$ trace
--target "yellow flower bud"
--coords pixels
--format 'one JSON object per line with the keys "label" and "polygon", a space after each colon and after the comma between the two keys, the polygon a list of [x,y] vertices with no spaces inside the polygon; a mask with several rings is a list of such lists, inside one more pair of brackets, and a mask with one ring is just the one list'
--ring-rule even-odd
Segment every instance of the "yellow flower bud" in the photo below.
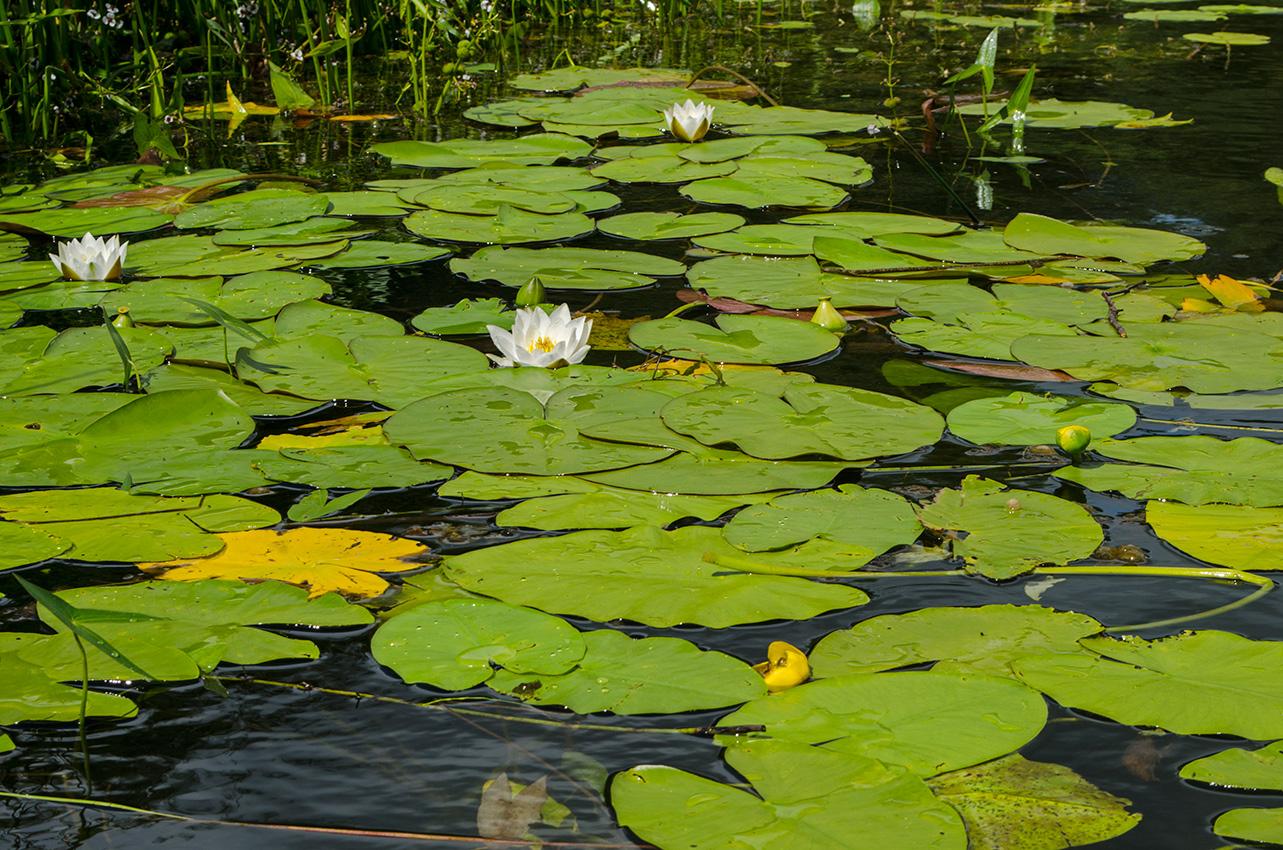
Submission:
{"label": "yellow flower bud", "polygon": [[1070,425],[1059,429],[1056,434],[1056,443],[1061,450],[1070,455],[1077,455],[1086,449],[1091,440],[1091,433],[1086,427],[1078,425]]}
{"label": "yellow flower bud", "polygon": [[802,651],[784,641],[773,641],[768,648],[768,661],[754,666],[753,669],[763,676],[770,693],[776,693],[805,682],[810,676],[810,669],[808,659]]}
{"label": "yellow flower bud", "polygon": [[848,324],[844,317],[833,307],[829,298],[820,298],[818,306],[810,321],[830,331],[841,332],[847,330]]}

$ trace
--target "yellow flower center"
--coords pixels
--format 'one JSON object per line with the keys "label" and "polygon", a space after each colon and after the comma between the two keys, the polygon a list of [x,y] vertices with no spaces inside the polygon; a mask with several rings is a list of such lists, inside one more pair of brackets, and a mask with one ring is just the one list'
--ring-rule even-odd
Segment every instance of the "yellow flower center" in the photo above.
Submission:
{"label": "yellow flower center", "polygon": [[537,349],[544,352],[551,352],[555,347],[556,343],[549,337],[545,335],[539,337],[531,342],[528,348],[528,352],[533,352]]}

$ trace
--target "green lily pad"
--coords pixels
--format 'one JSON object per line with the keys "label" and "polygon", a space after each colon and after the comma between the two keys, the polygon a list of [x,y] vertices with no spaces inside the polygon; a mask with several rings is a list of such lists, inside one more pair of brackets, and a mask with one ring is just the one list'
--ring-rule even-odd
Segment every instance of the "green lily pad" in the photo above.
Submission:
{"label": "green lily pad", "polygon": [[1003,491],[1001,485],[975,476],[967,476],[960,490],[943,489],[932,503],[918,510],[919,519],[926,527],[942,532],[948,531],[948,546],[954,557],[964,559],[967,572],[995,579],[1010,579],[1044,563],[1061,564],[1090,556],[1104,539],[1101,527],[1083,506],[1042,493],[1018,490]]}
{"label": "green lily pad", "polygon": [[884,615],[857,623],[853,628],[828,634],[810,653],[811,672],[817,679],[853,673],[871,673],[937,661],[934,670],[1011,677],[1011,661],[1026,656],[1048,654],[1086,654],[1077,641],[1104,630],[1100,623],[1084,614],[1057,611],[1039,605],[989,605],[976,608],[927,608],[899,615]]}
{"label": "green lily pad", "polygon": [[609,794],[619,822],[647,842],[667,850],[703,850],[731,846],[781,850],[805,847],[860,846],[865,847],[910,846],[924,850],[965,850],[968,840],[957,812],[934,797],[920,779],[901,769],[866,757],[783,741],[744,741],[727,750],[727,762],[752,783],[754,793],[663,765],[643,765],[613,776]]}
{"label": "green lily pad", "polygon": [[1156,22],[1212,22],[1225,19],[1227,16],[1223,13],[1211,11],[1205,11],[1201,8],[1197,10],[1153,9],[1143,9],[1123,14],[1124,19]]}
{"label": "green lily pad", "polygon": [[972,768],[935,777],[927,782],[939,799],[952,805],[962,816],[973,847],[1022,846],[1032,848],[1074,847],[1106,840],[1127,832],[1140,822],[1141,814],[1126,811],[1131,801],[1108,793],[1089,783],[1069,768],[1060,765],[1028,761],[1018,754],[1011,754],[995,761]]}
{"label": "green lily pad", "polygon": [[813,257],[773,258],[736,255],[729,257],[719,257],[698,263],[690,271],[691,287],[707,291],[708,296],[732,298],[754,304],[764,304],[779,309],[813,309],[821,298],[828,298],[837,307],[878,306],[894,306],[902,295],[930,283],[922,280],[903,282],[825,273]]}
{"label": "green lily pad", "polygon": [[27,213],[0,213],[0,230],[33,230],[53,237],[80,238],[86,233],[92,233],[99,237],[146,232],[166,226],[174,220],[173,215],[142,207],[102,207],[80,208],[63,207]]}
{"label": "green lily pad", "polygon": [[1088,428],[1094,438],[1111,436],[1131,428],[1136,423],[1136,413],[1130,406],[1122,404],[1076,403],[1072,400],[1024,393],[1014,393],[1000,398],[977,399],[954,408],[948,415],[947,423],[951,433],[977,444],[1016,445],[1055,444],[1057,431],[1064,426],[1076,425]]}
{"label": "green lily pad", "polygon": [[363,237],[373,232],[352,230],[352,223],[336,218],[313,217],[292,222],[253,229],[221,230],[212,236],[213,245],[244,247],[290,246],[330,242]]}
{"label": "green lily pad", "polygon": [[277,457],[256,458],[254,466],[269,480],[309,485],[320,489],[341,488],[355,489],[389,487],[409,487],[449,478],[455,472],[451,466],[417,461],[406,450],[386,445],[352,445],[304,449],[281,448]]}
{"label": "green lily pad", "polygon": [[716,327],[699,322],[677,318],[666,318],[636,323],[629,330],[629,342],[643,350],[690,359],[704,358],[717,362],[767,365],[812,360],[835,350],[840,344],[840,338],[815,324],[768,316],[751,316],[722,314],[715,318]]}
{"label": "green lily pad", "polygon": [[578,212],[553,215],[543,215],[501,205],[495,215],[468,215],[429,210],[412,213],[403,224],[411,232],[429,239],[456,242],[494,244],[514,244],[551,241],[574,238],[592,232],[595,226],[590,218]]}
{"label": "green lily pad", "polygon": [[516,526],[550,530],[572,530],[596,528],[623,528],[643,525],[666,526],[683,518],[692,517],[708,521],[716,519],[731,510],[758,499],[746,496],[700,496],[665,493],[661,494],[611,488],[589,484],[590,492],[561,494],[528,499],[520,504],[500,512],[494,520],[501,526]]}
{"label": "green lily pad", "polygon": [[734,443],[751,456],[779,460],[813,453],[848,460],[900,454],[936,442],[942,431],[942,421],[936,412],[913,402],[869,391],[824,384],[790,386],[781,398],[752,390],[718,386],[677,398],[664,407],[662,415],[667,426],[695,437],[707,445]]}
{"label": "green lily pad", "polygon": [[654,285],[653,277],[682,275],[686,269],[684,263],[644,253],[561,247],[536,249],[490,247],[479,250],[468,259],[457,259],[451,262],[452,271],[477,281],[495,281],[511,287],[520,287],[536,275],[549,289],[602,290],[635,288]]}
{"label": "green lily pad", "polygon": [[192,298],[210,303],[224,312],[243,320],[255,320],[275,316],[286,304],[322,297],[331,293],[331,286],[320,279],[290,272],[267,271],[238,276],[225,280],[220,277],[185,279],[162,278],[132,282],[127,288],[107,294],[98,303],[111,314],[125,308],[135,322],[153,324],[208,325],[215,322],[209,315],[183,298]]}
{"label": "green lily pad", "polygon": [[830,210],[848,198],[847,191],[829,183],[805,177],[788,178],[765,173],[759,176],[742,175],[739,168],[734,176],[698,179],[683,186],[680,192],[683,196],[699,203],[740,206],[750,208],[762,208],[776,206]]}
{"label": "green lily pad", "polygon": [[644,526],[620,531],[584,531],[555,537],[527,539],[449,557],[445,566],[447,576],[468,590],[553,613],[583,616],[601,622],[624,618],[660,628],[690,622],[715,628],[774,619],[804,619],[825,611],[862,605],[868,598],[862,591],[836,584],[820,584],[789,577],[731,574],[703,559],[705,552],[743,555],[724,542],[718,529],[699,526],[683,527],[671,532]]}
{"label": "green lily pad", "polygon": [[126,261],[126,271],[137,276],[206,277],[212,271],[228,276],[295,267],[307,261],[332,256],[347,248],[346,240],[315,245],[282,246],[267,248],[243,248],[217,246],[209,236],[184,235],[145,241],[131,248]]}
{"label": "green lily pad", "polygon": [[573,91],[582,87],[610,86],[616,83],[630,81],[664,81],[683,82],[690,76],[688,71],[660,68],[596,69],[573,65],[532,74],[520,74],[511,79],[508,84],[514,88],[523,90],[549,92]]}
{"label": "green lily pad", "polygon": [[[1116,103],[1092,101],[1072,102],[1051,98],[1029,103],[1026,113],[1027,126],[1054,129],[1074,129],[1107,126],[1152,118],[1153,112]],[[957,111],[965,115],[980,116],[985,115],[985,105],[977,103],[959,106]],[[991,101],[987,107],[990,114],[1006,105],[1006,101]],[[1008,116],[1002,123],[1010,123],[1012,119]]]}
{"label": "green lily pad", "polygon": [[810,682],[750,703],[719,721],[723,725],[764,725],[772,739],[821,745],[825,748],[875,758],[887,765],[901,765],[924,778],[977,764],[1012,752],[1041,732],[1047,717],[1046,703],[1035,691],[1011,680],[946,673],[920,671],[845,675]]}
{"label": "green lily pad", "polygon": [[534,134],[507,140],[483,140],[460,139],[433,144],[416,141],[402,141],[381,143],[370,146],[373,152],[386,157],[395,165],[423,168],[448,169],[471,168],[485,163],[502,162],[512,165],[550,165],[561,159],[573,160],[591,153],[591,145],[571,136],[562,134]]}
{"label": "green lily pad", "polygon": [[1261,34],[1224,32],[1206,33],[1195,32],[1182,34],[1182,38],[1191,41],[1201,43],[1223,44],[1228,47],[1235,46],[1258,46],[1270,43],[1270,37]]}
{"label": "green lily pad", "polygon": [[646,491],[712,495],[728,495],[754,493],[785,489],[809,489],[826,485],[842,470],[859,464],[842,462],[764,461],[736,451],[710,450],[697,456],[682,451],[662,461],[616,470],[586,475],[587,480],[616,487]]}
{"label": "green lily pad", "polygon": [[408,214],[411,210],[385,192],[359,190],[347,192],[326,192],[330,205],[325,216],[349,218],[400,218]]}
{"label": "green lily pad", "polygon": [[29,525],[5,521],[0,524],[0,571],[35,563],[62,555],[72,548],[72,542],[64,538],[49,535],[39,529]]}
{"label": "green lily pad", "polygon": [[1190,762],[1181,767],[1179,775],[1183,778],[1218,786],[1238,789],[1283,791],[1283,743],[1275,743],[1252,750],[1236,747]]}
{"label": "green lily pad", "polygon": [[623,238],[648,241],[682,239],[731,230],[743,224],[744,218],[730,213],[700,213],[682,214],[671,212],[642,212],[622,214],[599,220],[597,226],[598,231]]}
{"label": "green lily pad", "polygon": [[634,640],[610,628],[584,633],[585,654],[573,671],[546,676],[535,670],[519,671],[506,664],[489,682],[494,689],[539,705],[561,705],[580,715],[606,711],[622,715],[671,713],[719,708],[745,702],[765,695],[765,684],[761,676],[747,664],[721,652],[703,651],[685,640],[662,637]]}
{"label": "green lily pad", "polygon": [[533,610],[484,599],[455,599],[425,603],[386,621],[372,637],[371,648],[375,659],[409,682],[422,682],[444,690],[462,690],[488,681],[500,667],[517,674],[565,674],[585,656],[585,642],[577,630],[563,620]]}
{"label": "green lily pad", "polygon": [[[7,395],[23,395],[73,392],[86,387],[110,385],[125,382],[124,367],[113,343],[104,327],[90,328],[69,328],[50,341],[39,356],[24,363],[13,363],[7,373],[0,372],[3,387],[0,391]],[[127,346],[136,369],[144,371],[159,365],[172,348],[168,340],[143,328],[121,328],[119,332]],[[19,330],[0,333],[0,340],[9,335],[18,335]]]}
{"label": "green lily pad", "polygon": [[448,256],[451,252],[444,248],[413,243],[368,240],[349,244],[342,252],[305,264],[309,268],[318,270],[368,268],[403,265],[428,261]]}
{"label": "green lily pad", "polygon": [[1277,546],[1283,538],[1283,508],[1220,504],[1188,505],[1179,502],[1151,501],[1146,504],[1146,518],[1159,536],[1183,551],[1210,563],[1245,570],[1271,570],[1277,568]]}
{"label": "green lily pad", "polygon": [[[80,687],[68,687],[44,672],[43,664],[25,661],[16,654],[15,640],[18,636],[5,635],[0,641],[0,672],[5,682],[5,691],[0,697],[0,723],[7,726],[25,721],[75,722],[81,714],[82,699]],[[130,699],[114,695],[90,692],[83,712],[88,716],[121,718],[133,716],[138,709]],[[33,636],[21,636],[28,639]]]}
{"label": "green lily pad", "polygon": [[510,327],[515,318],[515,313],[507,302],[497,299],[466,299],[449,307],[428,308],[414,317],[410,322],[414,328],[425,333],[438,336],[486,334],[488,325]]}
{"label": "green lily pad", "polygon": [[385,336],[355,337],[347,345],[339,338],[319,333],[282,337],[237,352],[237,374],[266,392],[282,392],[317,400],[344,398],[379,401],[395,409],[422,397],[421,382],[432,376],[472,372],[484,369],[487,362],[481,353],[472,348],[444,341],[410,336],[389,337]]}
{"label": "green lily pad", "polygon": [[539,474],[573,474],[619,468],[657,460],[671,454],[671,449],[610,443],[582,437],[571,421],[545,418],[544,406],[528,394],[517,390],[478,388],[430,397],[406,406],[387,421],[384,428],[391,442],[404,445],[419,459],[448,463],[483,472]]}
{"label": "green lily pad", "polygon": [[1013,341],[1010,355],[1031,365],[1062,370],[1082,381],[1109,380],[1131,389],[1156,390],[1184,387],[1199,393],[1225,393],[1237,390],[1262,390],[1283,386],[1283,369],[1279,365],[1283,350],[1279,340],[1265,334],[1184,323],[1128,324],[1128,338],[1031,335]]}
{"label": "green lily pad", "polygon": [[739,512],[724,529],[724,536],[732,545],[749,552],[786,548],[817,537],[867,549],[872,557],[898,545],[911,543],[921,534],[921,527],[909,504],[904,498],[883,490],[866,489],[853,485],[842,485],[836,490],[826,490],[778,496],[765,505],[750,506]]}
{"label": "green lily pad", "polygon": [[1218,502],[1264,507],[1283,506],[1283,478],[1275,474],[1283,448],[1273,442],[1249,437],[1227,440],[1201,435],[1189,435],[1178,437],[1159,436],[1104,442],[1093,446],[1094,450],[1107,457],[1130,462],[1125,464],[1086,465],[1058,470],[1056,476],[1096,490],[1116,490],[1133,499],[1174,500],[1197,506]]}
{"label": "green lily pad", "polygon": [[1024,251],[1049,254],[1075,254],[1086,257],[1114,257],[1127,263],[1148,264],[1164,260],[1179,261],[1202,256],[1207,246],[1192,237],[1150,229],[1104,225],[1078,226],[1047,217],[1028,213],[1020,213],[1003,230],[1003,239],[1007,244]]}
{"label": "green lily pad", "polygon": [[1213,825],[1213,832],[1220,836],[1261,843],[1278,844],[1283,843],[1283,808],[1240,808],[1230,810],[1218,816]]}
{"label": "green lily pad", "polygon": [[1084,710],[1127,724],[1159,727],[1178,734],[1230,734],[1256,740],[1283,738],[1283,642],[1254,641],[1226,632],[1207,630],[1154,641],[1133,638],[1087,637],[1080,642],[1103,657],[1095,658],[1066,655],[1033,656],[1015,660],[1013,666],[1019,678],[1064,705]]}
{"label": "green lily pad", "polygon": [[180,229],[217,228],[234,230],[264,228],[303,220],[325,214],[329,206],[328,198],[323,194],[314,194],[284,189],[266,188],[222,197],[193,206],[174,217],[174,226]]}

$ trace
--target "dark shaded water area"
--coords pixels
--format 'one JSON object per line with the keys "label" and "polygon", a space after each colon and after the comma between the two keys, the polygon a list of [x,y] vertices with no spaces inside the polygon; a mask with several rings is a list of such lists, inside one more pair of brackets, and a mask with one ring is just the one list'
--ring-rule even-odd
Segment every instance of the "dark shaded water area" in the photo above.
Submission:
{"label": "dark shaded water area", "polygon": [[[581,841],[628,843],[591,777],[648,763],[666,764],[737,784],[712,738],[670,730],[715,724],[727,711],[656,717],[579,716],[527,707],[480,687],[454,695],[405,684],[370,657],[368,628],[316,634],[323,656],[312,662],[221,669],[227,696],[193,685],[127,691],[141,706],[135,719],[89,724],[94,800],[184,815],[200,823],[32,800],[0,799],[0,846],[24,850],[134,848],[165,844],[195,848],[378,848],[475,846],[466,843],[267,829],[227,821],[371,831],[473,836],[482,784],[502,770],[523,784],[547,774],[550,796],[571,809]],[[1233,16],[1228,28],[1271,35],[1272,46],[1197,49],[1179,33],[1226,25],[1129,22],[1121,15],[1140,6],[1063,4],[1045,9],[983,7],[970,13],[1033,15],[1047,26],[1000,34],[997,88],[1009,88],[1036,62],[1035,97],[1123,102],[1194,123],[1147,130],[1027,130],[1024,153],[1047,160],[1024,167],[973,159],[1006,151],[969,147],[955,121],[935,140],[926,139],[919,104],[950,74],[970,64],[987,29],[903,21],[898,5],[882,8],[879,27],[846,6],[765,7],[763,21],[806,18],[814,29],[758,29],[751,5],[628,40],[628,30],[552,33],[530,46],[520,70],[538,70],[567,48],[584,65],[612,54],[620,64],[691,68],[719,62],[750,76],[786,105],[885,114],[889,72],[906,135],[984,221],[1003,224],[1019,212],[1160,228],[1206,241],[1207,255],[1171,270],[1269,279],[1283,269],[1283,206],[1261,173],[1283,163],[1278,140],[1283,128],[1283,15]],[[1210,832],[1215,815],[1232,807],[1283,805],[1283,795],[1227,794],[1180,780],[1178,766],[1226,747],[1227,738],[1154,734],[1052,705],[1052,722],[1022,752],[1027,758],[1067,765],[1104,790],[1128,798],[1144,818],[1135,830],[1097,846],[1114,850],[1209,850],[1227,843]],[[365,180],[410,175],[368,153],[370,143],[402,138],[496,137],[459,118],[462,107],[515,94],[483,74],[435,119],[299,126],[250,118],[228,142],[224,123],[193,127],[190,165],[302,174],[336,190],[358,188]],[[973,472],[1086,504],[1105,528],[1106,545],[1138,545],[1152,565],[1192,566],[1200,563],[1156,537],[1143,520],[1142,502],[1083,490],[1020,462],[1018,449],[984,453],[948,436],[936,446],[841,478],[888,489],[951,487]],[[826,634],[874,616],[940,606],[1029,603],[1029,582],[942,576],[883,579],[869,587],[870,604],[800,622],[772,622],[718,629],[610,624],[631,636],[671,635],[755,662],[772,639],[808,648]],[[1091,615],[1109,626],[1148,622],[1213,608],[1245,596],[1244,588],[1205,581],[1108,576],[1072,578],[1046,591],[1041,603]],[[408,534],[448,554],[529,533],[492,526],[493,508],[444,499],[426,487],[373,493],[335,525]],[[474,297],[511,297],[511,290],[460,280],[438,261],[401,268],[327,274],[337,303],[406,320],[423,309]],[[74,727],[36,723],[14,731],[18,750],[0,757],[0,790],[35,795],[86,797]],[[883,137],[862,140],[859,152],[874,166],[873,184],[854,190],[846,209],[909,212],[963,219],[965,215],[902,146]],[[824,381],[921,398],[957,385],[948,378],[903,389],[886,380],[884,364],[924,358],[870,323],[848,334],[838,355],[802,368]],[[1275,592],[1244,608],[1195,624],[1260,639],[1283,639],[1283,593]],[[652,290],[606,293],[595,306],[629,318],[672,311],[684,281],[665,280]],[[1196,412],[1198,421],[1227,427],[1204,433],[1276,439],[1283,412]],[[626,211],[693,209],[674,188],[615,187]],[[65,564],[50,569],[51,586],[68,587],[136,578],[133,569]],[[1143,407],[1135,433],[1179,433],[1187,409]],[[596,235],[574,241],[577,246],[644,250],[681,260],[686,243],[641,244]],[[1087,396],[1086,385],[1007,381],[1009,389]],[[373,109],[386,107],[396,86],[364,77],[362,88]],[[41,161],[13,158],[6,183],[50,173]],[[586,363],[637,365],[642,353],[594,351]],[[283,511],[303,490],[283,486],[262,499]],[[448,696],[476,698],[422,706],[385,703],[352,693],[423,702]],[[747,212],[750,222],[773,222],[791,212]],[[130,159],[125,141],[107,141],[102,152]],[[387,223],[382,238],[413,239],[397,223]],[[595,294],[570,293],[573,310],[598,301]],[[927,558],[911,569],[948,569],[955,565]],[[16,583],[0,576],[0,590],[19,598]],[[1175,632],[1175,627],[1141,632],[1147,638]],[[965,468],[903,472],[904,466]],[[261,431],[281,430],[291,422],[271,421]],[[584,631],[602,625],[570,617]],[[974,77],[958,93],[975,92]]]}

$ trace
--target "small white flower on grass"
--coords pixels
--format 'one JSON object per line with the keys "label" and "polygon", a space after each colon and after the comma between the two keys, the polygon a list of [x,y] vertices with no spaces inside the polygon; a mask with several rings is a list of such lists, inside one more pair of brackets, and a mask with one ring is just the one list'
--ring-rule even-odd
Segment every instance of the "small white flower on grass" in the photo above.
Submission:
{"label": "small white flower on grass", "polygon": [[702,102],[697,105],[689,99],[683,104],[677,104],[663,112],[668,130],[681,141],[692,142],[699,140],[707,133],[711,125],[711,118],[714,108]]}
{"label": "small white flower on grass", "polygon": [[49,255],[55,266],[66,279],[74,281],[110,281],[120,279],[128,245],[119,241],[117,235],[105,240],[86,233],[82,238],[59,244],[57,255]]}
{"label": "small white flower on grass", "polygon": [[538,307],[518,310],[511,332],[495,325],[486,325],[492,340],[503,356],[488,355],[499,367],[531,366],[549,368],[580,363],[590,350],[587,341],[593,322],[583,317],[572,319],[567,305],[561,304],[550,315]]}

